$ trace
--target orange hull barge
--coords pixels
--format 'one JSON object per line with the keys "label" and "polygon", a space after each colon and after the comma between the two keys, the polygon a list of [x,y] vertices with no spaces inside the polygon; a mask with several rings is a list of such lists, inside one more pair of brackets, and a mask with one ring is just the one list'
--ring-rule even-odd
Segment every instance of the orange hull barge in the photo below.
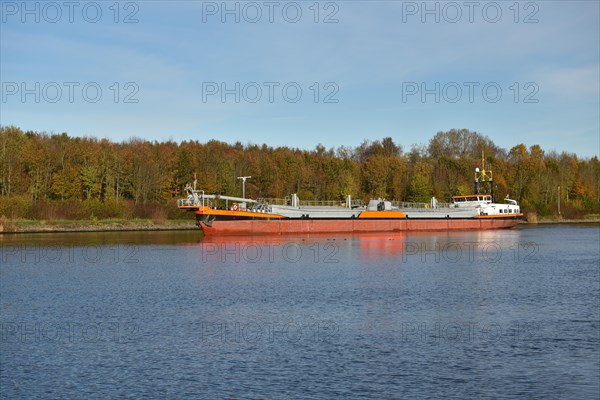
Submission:
{"label": "orange hull barge", "polygon": [[355,233],[378,232],[427,231],[462,230],[481,230],[513,228],[519,221],[516,217],[498,218],[443,219],[366,219],[332,220],[311,219],[301,220],[282,219],[264,220],[215,220],[209,225],[202,221],[202,214],[197,222],[205,235],[275,235],[321,233]]}
{"label": "orange hull barge", "polygon": [[[450,203],[441,203],[434,197],[427,203],[411,203],[371,199],[366,205],[360,200],[354,200],[348,195],[344,201],[301,201],[295,193],[285,199],[260,199],[256,200],[245,198],[245,189],[241,198],[221,195],[208,195],[187,185],[187,198],[178,200],[178,207],[195,213],[197,224],[206,235],[276,235],[299,234],[341,233],[471,230],[503,229],[515,227],[522,217],[518,202],[507,197],[504,203],[494,203],[493,198],[492,172],[477,168],[475,178],[475,194],[463,196],[453,196]],[[491,194],[481,194],[482,186],[487,186]],[[244,180],[251,177],[240,177]]]}
{"label": "orange hull barge", "polygon": [[[294,194],[291,199],[254,200],[214,195],[205,195],[195,198],[193,192],[189,198],[180,200],[179,208],[194,212],[198,225],[206,235],[275,235],[329,233],[353,233],[464,230],[507,229],[517,225],[522,215],[516,201],[507,199],[507,204],[493,203],[491,195],[454,196],[451,203],[440,203],[434,198],[428,203],[402,203],[378,200],[371,200],[367,206],[348,197],[344,203],[307,202],[303,204]],[[206,203],[214,204],[218,201],[234,201],[233,205],[223,208],[214,208]],[[252,206],[246,207],[249,202]]]}

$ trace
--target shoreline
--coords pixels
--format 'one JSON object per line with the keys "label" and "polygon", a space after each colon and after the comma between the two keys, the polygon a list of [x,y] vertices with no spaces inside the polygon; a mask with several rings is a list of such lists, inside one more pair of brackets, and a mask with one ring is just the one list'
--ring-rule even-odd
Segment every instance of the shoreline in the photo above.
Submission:
{"label": "shoreline", "polygon": [[[2,225],[0,223],[0,235],[7,234],[34,233],[56,233],[79,232],[114,232],[137,231],[174,231],[199,230],[193,220],[171,220],[156,222],[149,220],[126,220],[112,221],[111,220],[94,222],[82,221],[58,221],[51,223],[43,221],[19,221]],[[518,225],[548,225],[571,224],[600,224],[600,219],[579,219],[547,220],[541,219],[535,222],[521,221]]]}
{"label": "shoreline", "polygon": [[600,224],[600,219],[564,219],[562,220],[539,220],[535,222],[521,221],[518,225],[541,225],[564,224]]}
{"label": "shoreline", "polygon": [[10,224],[0,225],[0,235],[6,234],[37,233],[57,233],[80,232],[115,232],[138,231],[172,231],[199,230],[193,220],[170,220],[158,222],[147,220],[121,220],[119,221],[100,221],[96,222],[80,221],[62,221],[51,223],[43,221],[30,221],[22,222],[18,221]]}
{"label": "shoreline", "polygon": [[539,217],[532,220],[534,221],[521,220],[519,224],[527,225],[531,225],[558,224],[596,224],[600,223],[600,218],[593,218],[573,219],[561,218],[559,219],[555,217],[549,218]]}

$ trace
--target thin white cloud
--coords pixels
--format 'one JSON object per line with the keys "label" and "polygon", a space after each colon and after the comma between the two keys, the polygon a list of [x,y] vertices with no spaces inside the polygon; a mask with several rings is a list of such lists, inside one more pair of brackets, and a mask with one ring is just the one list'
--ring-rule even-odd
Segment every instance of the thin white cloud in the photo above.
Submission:
{"label": "thin white cloud", "polygon": [[579,67],[560,67],[552,70],[547,69],[536,74],[536,80],[543,91],[549,94],[564,96],[571,98],[583,96],[588,97],[593,95],[597,101],[600,90],[600,66],[596,65],[595,66]]}

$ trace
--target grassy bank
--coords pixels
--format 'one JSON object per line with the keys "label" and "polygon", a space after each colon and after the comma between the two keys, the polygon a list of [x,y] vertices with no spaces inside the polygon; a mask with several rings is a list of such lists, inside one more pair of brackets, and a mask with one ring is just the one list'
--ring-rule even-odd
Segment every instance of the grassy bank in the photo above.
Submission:
{"label": "grassy bank", "polygon": [[584,223],[595,224],[600,224],[600,218],[594,218],[574,219],[570,219],[548,218],[541,218],[534,222],[522,221],[521,220],[521,224],[528,224],[532,225],[539,224],[580,224]]}
{"label": "grassy bank", "polygon": [[167,220],[133,219],[129,220],[123,219],[87,220],[33,220],[19,219],[17,220],[0,220],[0,233],[24,233],[47,232],[84,232],[107,231],[147,231],[170,230],[192,230],[197,228],[193,219],[177,220]]}
{"label": "grassy bank", "polygon": [[570,224],[593,223],[600,223],[600,214],[588,214],[584,215],[580,218],[564,218],[561,216],[556,215],[550,216],[540,216],[539,218],[535,212],[526,212],[525,215],[524,220],[520,222],[523,224]]}

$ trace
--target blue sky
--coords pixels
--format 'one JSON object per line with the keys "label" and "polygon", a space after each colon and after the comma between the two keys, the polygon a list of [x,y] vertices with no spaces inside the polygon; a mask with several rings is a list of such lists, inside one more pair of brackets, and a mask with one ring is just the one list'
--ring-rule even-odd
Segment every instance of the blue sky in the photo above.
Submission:
{"label": "blue sky", "polygon": [[[389,135],[408,150],[412,144],[426,144],[437,131],[466,127],[488,136],[498,145],[509,148],[518,143],[539,144],[547,151],[570,151],[586,158],[600,153],[600,14],[598,1],[502,2],[441,2],[357,1],[317,2],[244,2],[148,1],[126,2],[76,2],[71,10],[62,2],[29,2],[0,1],[0,59],[2,90],[0,123],[33,130],[110,138],[119,141],[135,136],[151,140],[223,140],[313,149],[319,142],[327,147],[358,146],[364,139],[376,140]],[[222,89],[229,90],[223,99]]]}

